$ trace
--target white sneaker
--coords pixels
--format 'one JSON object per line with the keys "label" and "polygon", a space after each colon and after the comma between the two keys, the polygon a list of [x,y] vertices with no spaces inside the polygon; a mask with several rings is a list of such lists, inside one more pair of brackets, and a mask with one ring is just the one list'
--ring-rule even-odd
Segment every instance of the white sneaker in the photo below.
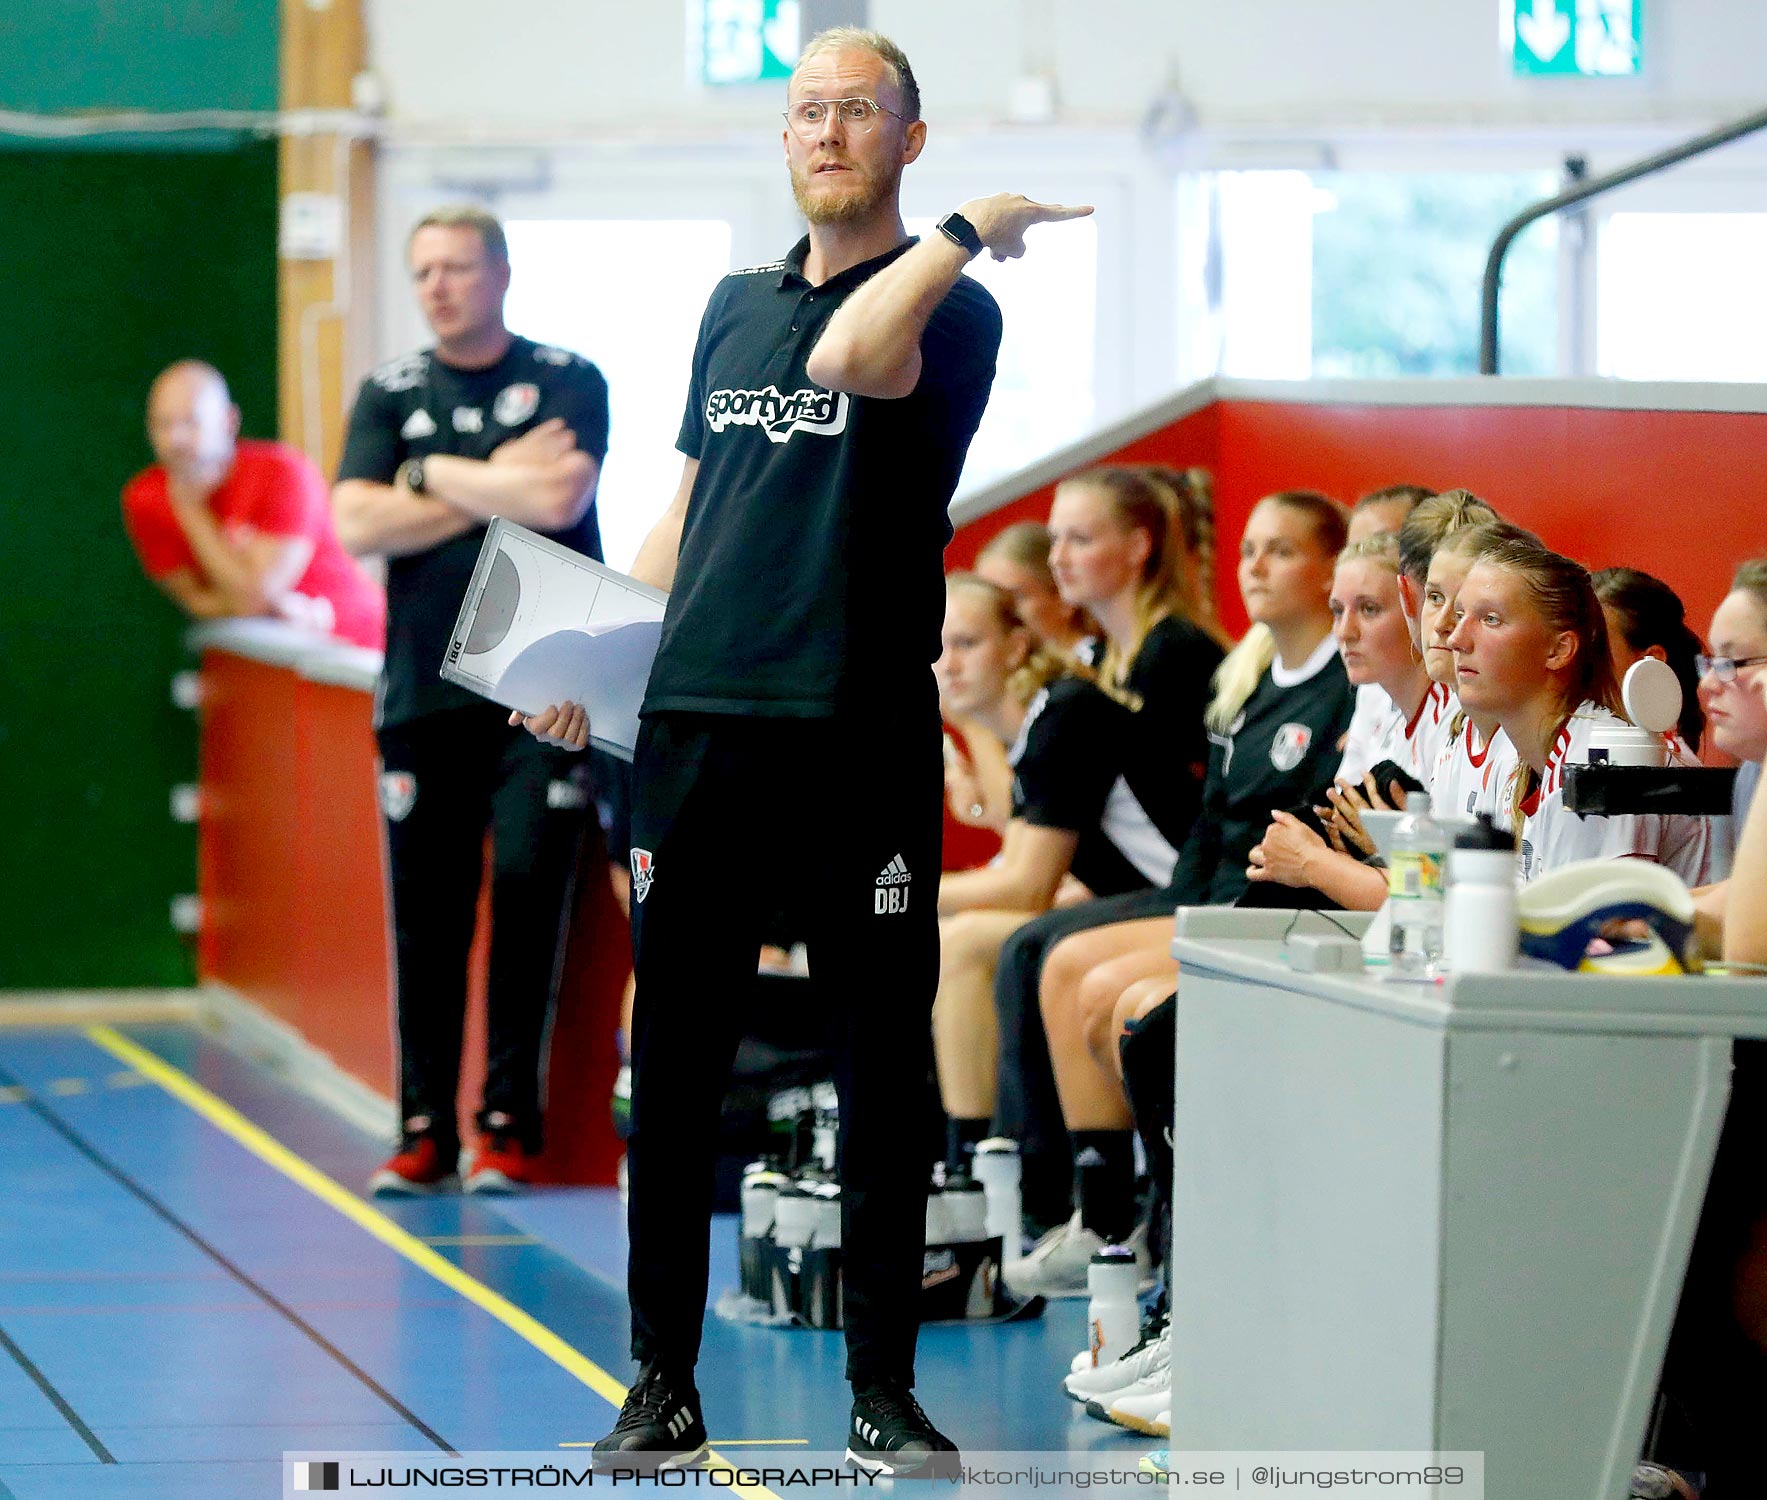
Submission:
{"label": "white sneaker", "polygon": [[1120,1395],[1107,1407],[1106,1416],[1109,1421],[1137,1432],[1156,1437],[1169,1438],[1171,1400],[1168,1368],[1163,1389]]}
{"label": "white sneaker", "polygon": [[[1088,1270],[1092,1257],[1105,1243],[1099,1235],[1084,1227],[1077,1211],[1070,1220],[1046,1233],[1025,1257],[1008,1261],[1002,1272],[1005,1285],[1019,1297],[1074,1298],[1089,1295]],[[1151,1289],[1154,1281],[1145,1228],[1138,1227],[1125,1243],[1135,1252],[1141,1290]]]}
{"label": "white sneaker", "polygon": [[1087,1402],[1086,1409],[1091,1416],[1149,1435],[1169,1437],[1170,1385],[1171,1378],[1168,1342],[1166,1359],[1135,1383],[1117,1392]]}
{"label": "white sneaker", "polygon": [[1024,1257],[1007,1262],[1002,1272],[1003,1280],[1011,1292],[1020,1297],[1072,1298],[1089,1295],[1088,1270],[1092,1257],[1105,1243],[1099,1235],[1084,1227],[1077,1210],[1069,1221],[1047,1232]]}
{"label": "white sneaker", "polygon": [[1158,1333],[1132,1348],[1120,1359],[1102,1367],[1081,1369],[1068,1375],[1063,1382],[1065,1392],[1070,1398],[1083,1403],[1099,1401],[1109,1405],[1109,1399],[1136,1386],[1145,1378],[1169,1367],[1171,1345],[1169,1330],[1162,1328]]}

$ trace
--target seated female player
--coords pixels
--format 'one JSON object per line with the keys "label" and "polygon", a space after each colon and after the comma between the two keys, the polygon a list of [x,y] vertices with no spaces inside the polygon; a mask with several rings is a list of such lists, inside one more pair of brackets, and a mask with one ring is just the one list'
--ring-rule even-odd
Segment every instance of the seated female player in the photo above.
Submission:
{"label": "seated female player", "polygon": [[[1382,533],[1396,534],[1421,502],[1432,497],[1434,492],[1419,486],[1398,484],[1364,494],[1351,506],[1346,546],[1352,546]],[[1368,741],[1375,732],[1376,721],[1383,716],[1388,701],[1378,688],[1358,688],[1356,710],[1345,739],[1346,752],[1355,743]]]}
{"label": "seated female player", "polygon": [[974,574],[1002,588],[1010,596],[1017,614],[1039,647],[1071,659],[1082,641],[1093,635],[1093,628],[1084,610],[1062,598],[1049,564],[1051,537],[1048,526],[1036,521],[1023,521],[1007,526],[984,544],[977,556]]}
{"label": "seated female player", "polygon": [[[1767,967],[1767,903],[1759,895],[1767,886],[1767,798],[1754,796],[1744,815],[1733,867],[1738,889],[1755,893],[1752,901],[1739,902],[1725,929],[1723,956],[1728,963]],[[1757,670],[1727,707],[1727,716],[1740,719],[1741,698],[1750,698],[1749,711],[1761,740],[1756,744],[1755,781],[1760,779],[1760,756],[1767,755],[1767,673],[1757,669],[1767,661],[1767,615],[1756,624],[1758,643],[1752,653]],[[1757,563],[1748,565],[1760,570],[1756,587],[1767,582],[1767,568]]]}
{"label": "seated female player", "polygon": [[[1429,558],[1416,611],[1406,632],[1431,682],[1414,715],[1405,716],[1390,691],[1384,693],[1400,721],[1386,741],[1362,752],[1371,765],[1388,759],[1420,783],[1440,808],[1463,816],[1483,812],[1507,824],[1508,810],[1500,805],[1514,758],[1493,717],[1469,716],[1447,685],[1454,680],[1454,656],[1444,645],[1451,630],[1454,595],[1476,556],[1505,538],[1535,540],[1532,534],[1506,523],[1495,522],[1446,531]],[[1277,814],[1261,845],[1252,851],[1247,877],[1256,885],[1278,884],[1316,889],[1334,903],[1353,909],[1376,910],[1385,899],[1385,880],[1352,855],[1373,849],[1360,824],[1362,809],[1401,804],[1401,800],[1372,787],[1348,787],[1341,772],[1325,812],[1337,836],[1330,845],[1308,826],[1288,814]],[[1363,645],[1354,664],[1345,652],[1353,681],[1367,673],[1368,661],[1386,656],[1386,674],[1402,673],[1412,658],[1393,638],[1376,630],[1371,651]],[[1346,583],[1341,569],[1333,596]],[[1347,627],[1340,613],[1338,628],[1341,640]]]}
{"label": "seated female player", "polygon": [[[1397,538],[1387,533],[1347,547],[1337,562],[1329,602],[1335,639],[1351,685],[1379,687],[1388,706],[1373,722],[1372,743],[1356,746],[1358,770],[1389,762],[1421,785],[1426,784],[1445,736],[1448,688],[1431,681],[1401,605]],[[1387,892],[1384,872],[1331,845],[1293,812],[1277,808],[1261,841],[1249,853],[1247,879],[1315,889],[1339,907],[1378,909]]]}
{"label": "seated female player", "polygon": [[[1075,475],[1057,486],[1051,513],[1051,568],[1064,601],[1087,612],[1100,629],[1100,640],[1091,656],[1101,685],[1122,697],[1133,709],[1120,753],[1121,779],[1111,789],[1110,814],[1124,825],[1144,817],[1155,835],[1130,848],[1132,861],[1151,884],[1139,892],[1100,894],[1050,915],[1131,909],[1169,879],[1179,846],[1195,820],[1208,745],[1203,716],[1221,647],[1187,617],[1189,595],[1184,538],[1170,493],[1143,470],[1102,467]],[[1020,1003],[995,1009],[999,1041],[995,1124],[1021,1144],[1027,1212],[1035,1218],[1050,1197],[1066,1202],[1071,1166],[1035,1000],[1034,970],[1030,982],[1006,986]],[[996,996],[1001,988],[1001,967],[996,968]]]}
{"label": "seated female player", "polygon": [[[1335,843],[1364,854],[1372,853],[1373,842],[1360,828],[1359,811],[1402,806],[1402,797],[1390,784],[1378,788],[1368,776],[1378,759],[1370,754],[1394,711],[1388,694],[1372,684],[1358,688],[1358,710],[1345,741],[1345,754],[1334,785],[1327,793],[1332,808],[1326,818]],[[1398,524],[1398,583],[1402,610],[1422,658],[1429,660],[1420,624],[1426,573],[1432,554],[1447,535],[1498,518],[1490,506],[1462,488],[1422,498]],[[1426,710],[1427,722],[1420,731],[1432,742],[1445,738],[1453,701],[1449,699],[1431,699]],[[1356,517],[1352,515],[1351,535],[1356,540]],[[1451,658],[1446,686],[1452,686]]]}
{"label": "seated female player", "polygon": [[[1757,1423],[1767,1391],[1761,1346],[1767,1342],[1767,1180],[1761,1172],[1760,1143],[1767,1131],[1767,1048],[1759,1041],[1739,1040],[1734,1047],[1730,1100],[1665,1359],[1646,1472],[1675,1480],[1674,1494],[1698,1493],[1690,1476],[1703,1472],[1713,1494],[1761,1494],[1764,1479]],[[1729,881],[1698,894],[1708,946],[1731,965],[1767,967],[1767,797],[1754,795],[1767,751],[1767,559],[1743,563],[1711,620],[1708,655],[1700,657],[1700,701],[1708,719],[1707,745],[1741,761],[1732,814],[1739,833]]]}
{"label": "seated female player", "polygon": [[[1713,820],[1715,876],[1731,875],[1736,843],[1749,815],[1767,755],[1767,710],[1757,689],[1767,682],[1767,559],[1744,562],[1736,572],[1731,589],[1713,615],[1709,633],[1710,654],[1697,656],[1698,696],[1707,724],[1706,747],[1738,761],[1730,817]],[[1730,880],[1724,877],[1695,893],[1697,920],[1706,949],[1716,954],[1724,943]]]}
{"label": "seated female player", "polygon": [[[1428,782],[1433,804],[1452,816],[1486,816],[1502,828],[1511,827],[1507,794],[1515,763],[1514,749],[1493,715],[1465,707],[1456,694],[1447,737]],[[1539,541],[1533,535],[1507,523],[1496,522],[1467,528],[1447,535],[1431,556],[1420,606],[1420,629],[1431,679],[1447,684],[1452,691],[1457,682],[1455,657],[1446,644],[1457,622],[1458,591],[1468,571],[1483,551],[1505,539]]]}
{"label": "seated female player", "polygon": [[1635,568],[1611,567],[1593,573],[1592,582],[1605,617],[1616,680],[1621,680],[1637,661],[1648,656],[1667,663],[1674,672],[1683,692],[1682,712],[1676,729],[1677,751],[1685,760],[1694,761],[1704,732],[1705,717],[1699,701],[1699,672],[1700,638],[1686,622],[1683,601],[1667,583]]}
{"label": "seated female player", "polygon": [[1216,531],[1212,476],[1206,468],[1194,467],[1182,470],[1164,465],[1146,465],[1138,471],[1162,489],[1172,514],[1176,517],[1183,554],[1183,569],[1186,585],[1186,617],[1212,637],[1226,651],[1234,642],[1219,620],[1216,599]]}
{"label": "seated female player", "polygon": [[[1244,889],[1246,858],[1276,808],[1316,798],[1338,760],[1338,744],[1349,723],[1354,699],[1332,639],[1328,599],[1333,562],[1346,532],[1343,510],[1333,501],[1311,492],[1282,492],[1260,501],[1249,518],[1240,548],[1239,584],[1253,629],[1220,666],[1208,712],[1211,746],[1201,814],[1187,839],[1171,882],[1135,920],[1091,927],[1068,912],[1053,913],[1030,926],[1064,918],[1041,972],[1041,1009],[1074,1155],[1079,1211],[1045,1235],[1029,1257],[1006,1268],[1008,1282],[1020,1294],[1077,1295],[1085,1290],[1086,1262],[1102,1242],[1124,1238],[1134,1218],[1129,1113],[1102,1038],[1085,1034],[1077,1001],[1079,980],[1106,959],[1128,966],[1116,991],[1136,978],[1170,970],[1171,911],[1176,905],[1230,902]],[[1008,978],[1004,957],[995,990],[998,1004]],[[1018,947],[1028,929],[1019,929],[1007,947]]]}
{"label": "seated female player", "polygon": [[1579,815],[1564,807],[1563,767],[1586,761],[1591,738],[1622,719],[1604,617],[1588,572],[1577,562],[1526,541],[1503,541],[1475,561],[1460,589],[1457,624],[1447,643],[1455,654],[1460,701],[1469,709],[1493,715],[1515,747],[1519,763],[1510,800],[1520,840],[1520,878],[1526,883],[1550,869],[1581,859],[1636,857],[1662,863],[1692,886],[1705,881],[1710,863],[1710,826],[1705,818],[1675,814]]}
{"label": "seated female player", "polygon": [[1130,709],[1090,681],[1064,672],[1064,661],[1037,647],[1004,590],[972,574],[948,577],[942,654],[935,668],[944,707],[1010,745],[1011,809],[999,857],[982,868],[945,874],[939,887],[941,970],[933,1017],[938,1076],[948,1119],[949,1161],[957,1166],[989,1130],[994,1109],[996,1039],[992,994],[994,963],[1000,944],[1015,927],[1050,905],[1058,886],[1070,870],[1095,891],[1111,894],[1147,887],[1151,880],[1135,863],[1159,837],[1151,822],[1110,805],[1129,731]]}
{"label": "seated female player", "polygon": [[[1036,647],[1062,660],[1074,660],[1078,647],[1092,638],[1093,628],[1085,612],[1061,599],[1049,566],[1049,529],[1039,522],[1026,521],[1007,526],[984,544],[976,559],[975,574],[1005,591]],[[946,796],[951,815],[962,824],[1003,833],[1011,814],[1011,771],[1006,759],[1006,747],[995,734],[944,704],[941,709],[951,731],[946,740]]]}

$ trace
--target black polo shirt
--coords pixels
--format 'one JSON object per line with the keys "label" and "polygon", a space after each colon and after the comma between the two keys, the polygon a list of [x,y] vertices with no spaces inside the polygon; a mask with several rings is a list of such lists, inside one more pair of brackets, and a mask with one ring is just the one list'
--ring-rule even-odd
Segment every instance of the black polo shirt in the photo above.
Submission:
{"label": "black polo shirt", "polygon": [[677,571],[643,712],[682,711],[813,718],[869,703],[925,680],[939,652],[945,593],[941,554],[952,533],[946,510],[990,391],[1001,333],[1000,311],[988,291],[963,275],[935,309],[921,340],[922,372],[913,394],[894,400],[851,396],[813,386],[805,365],[829,318],[853,290],[908,250],[913,240],[814,287],[804,278],[807,237],[781,262],[736,272],[716,286],[701,322],[678,448],[700,464],[685,520]]}
{"label": "black polo shirt", "polygon": [[[515,335],[503,357],[489,367],[467,370],[445,364],[430,349],[396,359],[374,370],[360,387],[350,421],[337,479],[392,483],[401,464],[411,457],[447,454],[485,461],[500,444],[555,416],[565,420],[580,449],[599,463],[606,455],[609,423],[606,382],[594,365],[577,354]],[[476,525],[460,535],[427,550],[387,560],[387,655],[377,697],[377,724],[394,725],[437,711],[484,703],[482,699],[439,677],[443,654],[483,542],[484,526]],[[594,502],[576,523],[551,537],[597,560],[603,557]]]}

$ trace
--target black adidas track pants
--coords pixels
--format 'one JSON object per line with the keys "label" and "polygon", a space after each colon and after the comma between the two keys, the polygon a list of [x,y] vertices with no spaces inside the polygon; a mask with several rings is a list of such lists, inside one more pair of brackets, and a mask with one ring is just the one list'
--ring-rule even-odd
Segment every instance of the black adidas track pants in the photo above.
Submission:
{"label": "black adidas track pants", "polygon": [[688,1372],[697,1359],[707,1292],[709,1231],[719,1116],[767,921],[781,906],[795,915],[806,939],[819,1003],[836,1009],[847,1375],[856,1385],[913,1377],[931,1143],[923,1128],[931,1067],[930,1015],[938,974],[937,888],[942,824],[943,776],[938,718],[931,677],[907,702],[821,720],[668,713],[646,718],[637,745],[632,837],[635,968],[632,1134],[628,1143],[631,1308],[633,1356]]}

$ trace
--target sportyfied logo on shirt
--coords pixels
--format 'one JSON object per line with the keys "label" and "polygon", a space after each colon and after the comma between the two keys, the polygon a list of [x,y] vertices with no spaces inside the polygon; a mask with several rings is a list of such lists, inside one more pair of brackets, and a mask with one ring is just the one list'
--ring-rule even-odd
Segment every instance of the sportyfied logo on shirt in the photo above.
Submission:
{"label": "sportyfied logo on shirt", "polygon": [[815,388],[804,388],[785,396],[771,385],[760,391],[717,390],[707,398],[706,415],[714,433],[733,425],[759,426],[771,442],[784,445],[796,431],[832,436],[843,432],[846,425],[849,406],[848,395]]}

